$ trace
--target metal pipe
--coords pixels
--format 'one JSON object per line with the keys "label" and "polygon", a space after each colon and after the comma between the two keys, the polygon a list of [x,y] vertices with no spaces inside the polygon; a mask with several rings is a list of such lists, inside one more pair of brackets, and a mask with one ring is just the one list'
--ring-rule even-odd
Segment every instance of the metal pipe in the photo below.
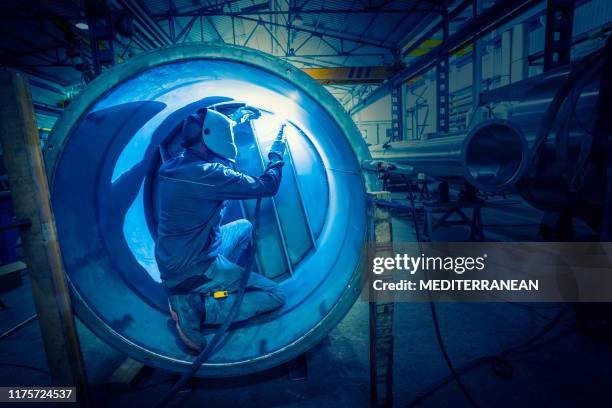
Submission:
{"label": "metal pipe", "polygon": [[[370,147],[373,159],[412,166],[415,172],[422,172],[443,180],[464,180],[484,191],[500,191],[514,186],[527,202],[543,211],[568,213],[584,220],[595,229],[600,229],[605,190],[602,181],[606,179],[605,162],[593,160],[593,156],[605,157],[606,147],[592,136],[596,133],[600,80],[604,71],[602,53],[598,51],[571,66],[558,69],[481,94],[480,106],[484,112],[476,112],[475,117],[495,117],[480,123],[467,132],[440,135],[430,140],[418,142],[400,142]],[[597,150],[597,154],[593,155],[591,150]]]}
{"label": "metal pipe", "polygon": [[404,141],[372,146],[370,149],[373,160],[378,160],[396,164],[405,164],[411,166],[415,172],[421,172],[426,173],[432,176],[448,179],[461,179],[463,173],[460,163],[460,158],[461,146],[466,134],[459,134],[452,136],[442,137],[424,141]]}
{"label": "metal pipe", "polygon": [[510,122],[498,119],[483,121],[468,132],[460,132],[447,136],[434,138],[426,141],[406,141],[374,146],[370,148],[373,159],[403,165],[409,165],[417,172],[424,173],[437,178],[452,181],[466,181],[483,191],[491,192],[505,190],[513,186],[523,175],[527,167],[529,155],[527,143],[521,131]]}

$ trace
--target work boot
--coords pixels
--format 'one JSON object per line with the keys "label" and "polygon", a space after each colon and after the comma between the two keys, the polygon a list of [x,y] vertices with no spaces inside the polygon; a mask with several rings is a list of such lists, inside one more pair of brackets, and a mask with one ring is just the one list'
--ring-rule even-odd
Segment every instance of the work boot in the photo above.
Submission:
{"label": "work boot", "polygon": [[176,323],[176,328],[182,341],[191,349],[198,351],[203,350],[206,346],[207,342],[202,332],[202,326],[205,319],[205,308],[201,293],[186,293],[188,294],[173,295],[168,298],[168,302],[169,308],[172,318]]}

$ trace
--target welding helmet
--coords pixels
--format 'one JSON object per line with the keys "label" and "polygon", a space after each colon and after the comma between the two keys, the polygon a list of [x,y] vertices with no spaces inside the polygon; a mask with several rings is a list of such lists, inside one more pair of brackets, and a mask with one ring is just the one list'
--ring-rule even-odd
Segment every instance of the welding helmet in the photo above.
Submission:
{"label": "welding helmet", "polygon": [[234,142],[233,125],[233,121],[226,116],[212,109],[207,109],[204,116],[201,133],[203,142],[208,149],[217,155],[234,163],[237,155],[237,148]]}

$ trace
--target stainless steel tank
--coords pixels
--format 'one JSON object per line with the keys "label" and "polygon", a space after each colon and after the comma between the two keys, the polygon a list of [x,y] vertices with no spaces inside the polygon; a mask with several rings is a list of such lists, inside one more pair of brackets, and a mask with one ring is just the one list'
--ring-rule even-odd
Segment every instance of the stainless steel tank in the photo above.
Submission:
{"label": "stainless steel tank", "polygon": [[[77,314],[99,337],[128,355],[149,365],[173,371],[183,370],[193,358],[177,340],[169,328],[169,316],[153,252],[156,229],[156,171],[162,159],[160,150],[171,151],[180,120],[203,106],[237,99],[264,110],[263,116],[251,125],[241,125],[235,130],[239,153],[238,167],[255,175],[263,167],[263,158],[281,120],[290,121],[288,141],[290,154],[278,196],[263,201],[258,243],[257,270],[282,284],[288,298],[283,309],[234,328],[222,349],[201,367],[197,375],[204,377],[232,376],[263,370],[295,358],[321,340],[346,314],[360,293],[360,265],[368,224],[366,192],[375,186],[375,177],[361,171],[361,162],[371,158],[357,127],[336,100],[316,82],[294,67],[258,51],[228,46],[184,45],[143,53],[126,63],[111,68],[90,84],[67,108],[50,135],[45,154],[61,248]],[[231,205],[225,221],[252,216],[253,202],[236,202]]]}

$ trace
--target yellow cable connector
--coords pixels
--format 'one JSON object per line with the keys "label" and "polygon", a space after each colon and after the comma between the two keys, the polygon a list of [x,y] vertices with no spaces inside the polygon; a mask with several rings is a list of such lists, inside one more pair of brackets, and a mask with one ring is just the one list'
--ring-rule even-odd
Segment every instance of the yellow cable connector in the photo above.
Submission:
{"label": "yellow cable connector", "polygon": [[217,291],[213,293],[213,298],[218,299],[219,299],[223,298],[228,297],[228,291]]}

